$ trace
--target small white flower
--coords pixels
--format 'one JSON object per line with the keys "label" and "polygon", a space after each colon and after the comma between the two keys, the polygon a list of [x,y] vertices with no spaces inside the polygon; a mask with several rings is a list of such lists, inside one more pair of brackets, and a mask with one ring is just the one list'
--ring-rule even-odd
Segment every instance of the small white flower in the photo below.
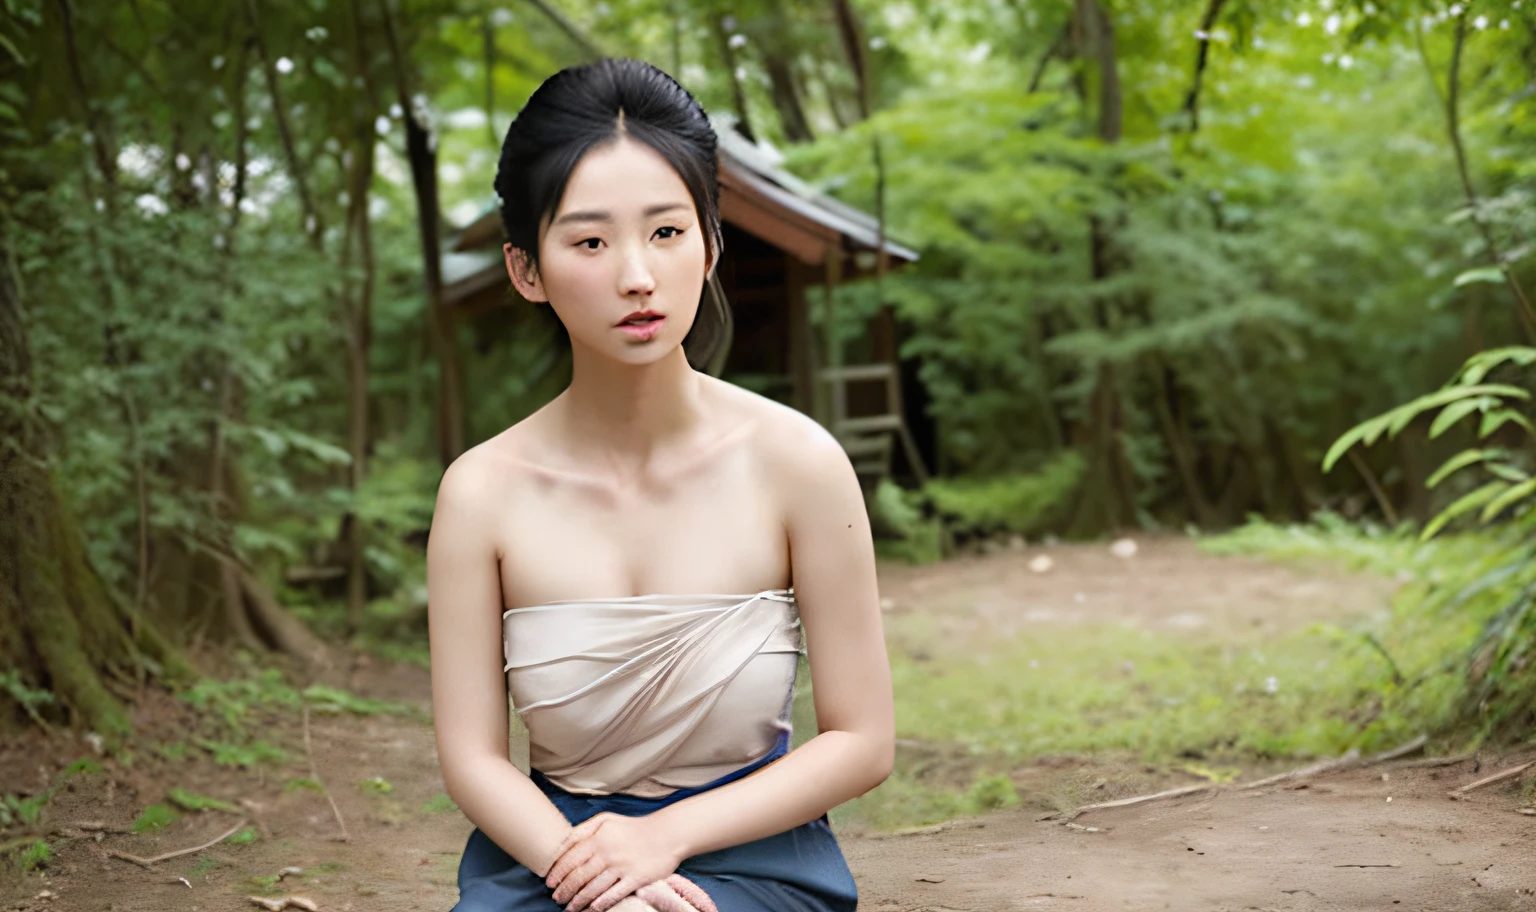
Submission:
{"label": "small white flower", "polygon": [[1297,16],[1295,21],[1298,26],[1305,27],[1310,25],[1312,21],[1312,18],[1310,14],[1306,12],[1302,12]]}
{"label": "small white flower", "polygon": [[136,198],[135,203],[144,214],[152,216],[160,216],[169,213],[169,208],[165,202],[153,194],[143,194]]}
{"label": "small white flower", "polygon": [[746,36],[740,33],[737,33],[730,36],[728,40],[728,44],[731,49],[739,49],[743,47],[748,43]]}
{"label": "small white flower", "polygon": [[887,45],[887,40],[881,36],[876,36],[871,38],[869,43],[870,49],[878,51],[884,49]]}
{"label": "small white flower", "polygon": [[1270,694],[1274,694],[1278,692],[1278,679],[1274,676],[1270,676],[1265,678],[1264,687],[1264,691]]}
{"label": "small white flower", "polygon": [[1473,24],[1476,29],[1482,30],[1487,28],[1489,21],[1488,17],[1484,15],[1479,15],[1473,20]]}
{"label": "small white flower", "polygon": [[1200,41],[1209,41],[1211,38],[1211,34],[1207,31],[1202,29],[1198,29],[1193,32],[1195,38]]}
{"label": "small white flower", "polygon": [[185,171],[189,169],[191,165],[191,159],[184,153],[178,153],[175,159],[176,168],[181,171]]}
{"label": "small white flower", "polygon": [[376,130],[381,136],[389,134],[391,126],[391,120],[386,116],[380,115],[376,120]]}
{"label": "small white flower", "polygon": [[1354,66],[1354,61],[1351,55],[1345,54],[1339,58],[1339,65],[1345,69],[1350,69]]}
{"label": "small white flower", "polygon": [[292,72],[294,68],[294,62],[289,58],[283,57],[276,60],[275,67],[278,73],[286,75]]}
{"label": "small white flower", "polygon": [[397,119],[401,117],[404,111],[398,103],[392,103],[388,109],[390,117]]}
{"label": "small white flower", "polygon": [[224,66],[225,62],[223,55],[216,55],[211,62],[212,69],[219,70]]}
{"label": "small white flower", "polygon": [[1327,34],[1332,35],[1337,34],[1342,24],[1342,18],[1336,13],[1328,16],[1324,23],[1324,29]]}
{"label": "small white flower", "polygon": [[305,34],[308,39],[315,42],[323,41],[328,35],[328,30],[318,25],[307,30]]}

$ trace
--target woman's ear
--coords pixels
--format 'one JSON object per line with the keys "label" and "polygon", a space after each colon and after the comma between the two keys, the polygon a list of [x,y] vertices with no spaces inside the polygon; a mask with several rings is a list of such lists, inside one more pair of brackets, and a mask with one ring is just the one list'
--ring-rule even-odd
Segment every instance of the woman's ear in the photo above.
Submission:
{"label": "woman's ear", "polygon": [[512,283],[517,291],[524,299],[536,303],[549,301],[536,268],[530,262],[526,252],[508,243],[504,245],[504,256],[507,270]]}

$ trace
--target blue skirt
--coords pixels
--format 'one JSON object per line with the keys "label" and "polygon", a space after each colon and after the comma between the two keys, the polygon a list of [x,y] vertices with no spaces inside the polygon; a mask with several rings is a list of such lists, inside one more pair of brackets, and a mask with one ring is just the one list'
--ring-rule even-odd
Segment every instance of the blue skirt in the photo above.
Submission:
{"label": "blue skirt", "polygon": [[[857,905],[856,885],[824,814],[818,819],[779,834],[748,843],[690,857],[677,870],[704,890],[722,912],[855,912]],[[564,912],[543,879],[510,857],[477,827],[469,836],[458,871],[459,900],[451,912]],[[584,795],[565,792],[535,770],[529,776],[574,826],[602,812],[641,817],[675,802],[741,778],[786,754],[789,740],[787,733],[767,756],[710,783],[653,799],[624,794]]]}

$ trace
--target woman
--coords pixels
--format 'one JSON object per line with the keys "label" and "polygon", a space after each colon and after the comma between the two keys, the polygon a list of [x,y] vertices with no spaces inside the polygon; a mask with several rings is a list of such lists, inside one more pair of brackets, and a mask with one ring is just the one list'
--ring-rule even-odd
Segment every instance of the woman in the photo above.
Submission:
{"label": "woman", "polygon": [[[856,909],[855,885],[826,821],[827,810],[883,782],[893,763],[893,711],[869,525],[857,479],[839,443],[808,417],[693,369],[684,345],[721,250],[715,136],[698,102],[666,74],[638,60],[606,60],[562,71],[539,87],[507,131],[497,176],[510,279],[526,301],[547,302],[569,334],[574,367],[570,385],[547,406],[456,459],[441,482],[428,550],[430,640],[437,747],[448,793],[475,824],[460,865],[458,912],[552,912],[559,909],[634,912],[841,912]],[[820,734],[789,753],[789,713],[803,624]],[[531,776],[508,760],[507,692],[529,729]]]}

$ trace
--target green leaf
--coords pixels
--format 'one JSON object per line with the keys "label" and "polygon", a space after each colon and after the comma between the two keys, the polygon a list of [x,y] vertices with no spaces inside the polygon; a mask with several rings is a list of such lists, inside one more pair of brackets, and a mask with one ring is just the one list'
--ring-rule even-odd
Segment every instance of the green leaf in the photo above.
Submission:
{"label": "green leaf", "polygon": [[1490,474],[1507,481],[1518,483],[1524,482],[1531,475],[1514,466],[1506,463],[1490,463],[1487,468]]}
{"label": "green leaf", "polygon": [[1511,362],[1519,366],[1527,366],[1536,363],[1536,347],[1522,346],[1507,346],[1479,353],[1468,359],[1461,372],[1460,382],[1464,384],[1478,384],[1495,368],[1506,362]]}
{"label": "green leaf", "polygon": [[7,52],[14,59],[18,65],[26,66],[27,62],[25,58],[10,40],[2,33],[0,33],[0,48]]}
{"label": "green leaf", "polygon": [[1479,519],[1484,523],[1488,522],[1513,504],[1523,499],[1536,496],[1536,479],[1529,479],[1524,482],[1513,486],[1486,505]]}
{"label": "green leaf", "polygon": [[1426,541],[1451,521],[1491,501],[1510,487],[1508,483],[1501,481],[1493,481],[1465,495],[1447,507],[1427,524],[1420,536],[1420,541]]}
{"label": "green leaf", "polygon": [[1322,470],[1329,471],[1337,460],[1356,442],[1371,444],[1387,429],[1392,437],[1422,412],[1470,397],[1502,395],[1522,399],[1530,399],[1530,393],[1524,389],[1504,384],[1485,384],[1465,387],[1455,386],[1439,389],[1360,424],[1348,431],[1336,441],[1325,457]]}
{"label": "green leaf", "polygon": [[1502,400],[1492,397],[1479,397],[1450,404],[1437,416],[1428,433],[1429,439],[1435,439],[1463,418],[1475,411],[1485,411],[1499,405]]}
{"label": "green leaf", "polygon": [[1507,456],[1507,451],[1500,448],[1472,449],[1464,450],[1447,460],[1430,477],[1425,484],[1427,488],[1433,488],[1446,478],[1463,468],[1493,458]]}
{"label": "green leaf", "polygon": [[1499,283],[1505,281],[1505,273],[1501,267],[1488,266],[1468,270],[1458,275],[1453,282],[1455,287],[1462,287],[1468,284],[1477,283]]}
{"label": "green leaf", "polygon": [[1513,422],[1525,428],[1528,432],[1532,431],[1531,423],[1523,415],[1510,409],[1503,409],[1484,414],[1479,430],[1479,438],[1485,438],[1507,423]]}

